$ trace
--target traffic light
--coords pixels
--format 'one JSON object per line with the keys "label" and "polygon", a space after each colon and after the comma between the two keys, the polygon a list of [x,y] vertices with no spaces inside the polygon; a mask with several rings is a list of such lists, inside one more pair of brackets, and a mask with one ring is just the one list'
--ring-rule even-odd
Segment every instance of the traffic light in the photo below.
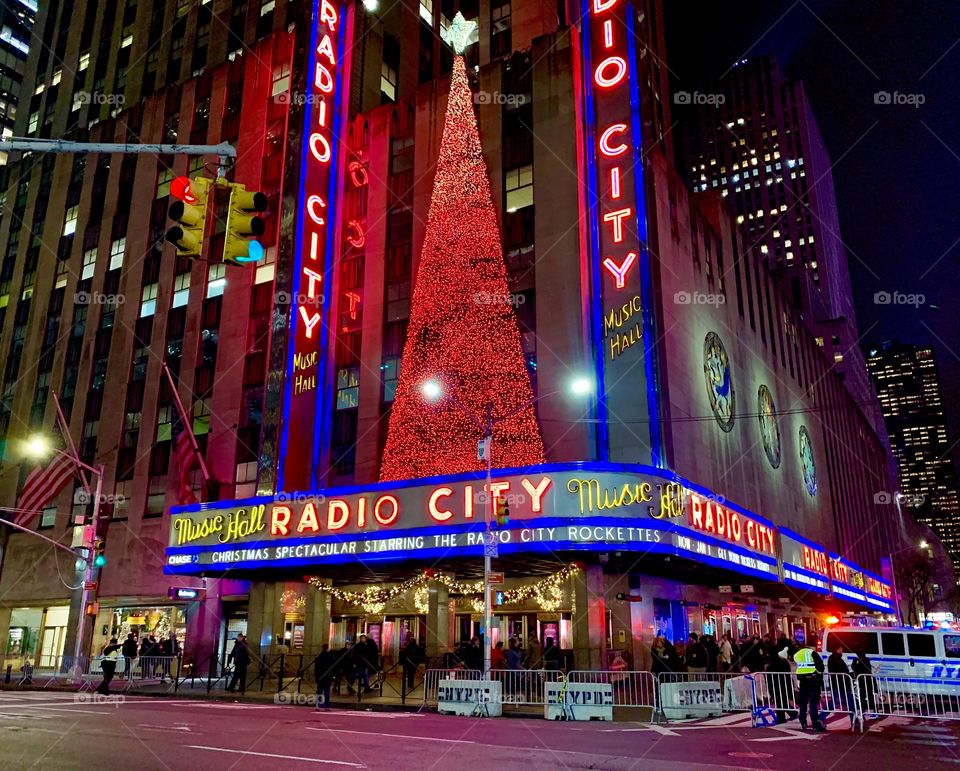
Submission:
{"label": "traffic light", "polygon": [[93,544],[93,567],[102,568],[106,563],[106,559],[104,554],[105,546],[105,542],[101,539],[97,538]]}
{"label": "traffic light", "polygon": [[178,177],[171,181],[171,195],[177,199],[168,208],[169,217],[177,223],[167,231],[165,238],[176,246],[178,257],[199,257],[201,253],[207,213],[207,200],[211,180],[203,177],[192,178]]}
{"label": "traffic light", "polygon": [[231,184],[231,190],[225,231],[223,261],[239,264],[260,261],[264,255],[263,245],[252,237],[264,234],[265,221],[256,214],[267,210],[268,198],[261,192],[248,192],[242,184]]}
{"label": "traffic light", "polygon": [[508,503],[505,499],[497,498],[495,518],[497,527],[504,527],[507,523],[509,519],[509,507]]}

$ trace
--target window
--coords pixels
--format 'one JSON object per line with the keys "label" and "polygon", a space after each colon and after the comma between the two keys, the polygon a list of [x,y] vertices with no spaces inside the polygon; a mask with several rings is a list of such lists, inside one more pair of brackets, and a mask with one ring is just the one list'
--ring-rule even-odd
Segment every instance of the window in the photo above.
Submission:
{"label": "window", "polygon": [[39,529],[50,528],[54,526],[56,519],[57,509],[56,505],[45,507],[42,511],[39,525]]}
{"label": "window", "polygon": [[518,168],[507,171],[505,176],[506,204],[507,211],[511,213],[533,204],[533,174],[532,165],[529,164]]}
{"label": "window", "polygon": [[397,74],[396,70],[391,67],[384,61],[381,66],[381,93],[391,101],[396,101]]}
{"label": "window", "polygon": [[81,280],[90,279],[94,274],[95,266],[97,255],[97,249],[93,248],[84,252],[83,257],[83,263],[81,275]]}
{"label": "window", "polygon": [[960,658],[960,635],[945,635],[943,638],[945,652],[945,656],[949,658]]}
{"label": "window", "polygon": [[907,637],[909,653],[910,657],[927,657],[932,658],[936,656],[935,639],[933,634],[917,633],[908,633]]}
{"label": "window", "polygon": [[30,114],[27,132],[29,134],[35,133],[38,127],[39,119],[39,111]]}
{"label": "window", "polygon": [[881,633],[881,638],[884,655],[904,655],[905,651],[904,645],[904,641],[902,633]]}
{"label": "window", "polygon": [[90,52],[86,51],[80,55],[79,60],[78,67],[78,71],[82,72],[89,66],[90,58]]}
{"label": "window", "polygon": [[879,653],[878,642],[878,636],[876,632],[864,632],[853,631],[849,632],[830,632],[827,641],[827,648],[832,652],[837,646],[841,646],[847,651],[854,653],[865,653],[870,655]]}
{"label": "window", "polygon": [[114,270],[122,267],[125,248],[126,236],[115,240],[111,244],[109,270]]}
{"label": "window", "polygon": [[390,403],[394,400],[398,381],[400,357],[394,356],[384,358],[383,362],[381,366],[383,390],[382,401],[385,403]]}
{"label": "window", "polygon": [[157,184],[156,198],[167,198],[170,194],[170,184],[173,177],[173,170],[168,167],[161,169],[158,175]]}
{"label": "window", "polygon": [[142,290],[141,306],[140,311],[139,318],[144,318],[154,315],[156,308],[156,301],[158,293],[158,283],[153,283],[144,286]]}
{"label": "window", "polygon": [[359,367],[351,367],[349,368],[343,368],[338,371],[337,382],[337,390],[336,409],[339,410],[355,408],[358,406],[359,392]]}
{"label": "window", "polygon": [[511,4],[507,2],[491,7],[491,56],[495,58],[503,56],[511,51]]}
{"label": "window", "polygon": [[211,264],[208,271],[208,280],[206,298],[209,299],[215,297],[222,296],[223,294],[226,282],[225,277],[225,263],[217,263]]}
{"label": "window", "polygon": [[69,236],[74,234],[76,230],[78,216],[79,206],[73,206],[68,208],[65,217],[63,232],[63,236]]}
{"label": "window", "polygon": [[280,94],[289,90],[290,84],[290,62],[284,62],[273,70],[273,82],[271,95],[275,97]]}
{"label": "window", "polygon": [[420,0],[419,7],[419,12],[420,16],[429,26],[433,27],[433,0]]}
{"label": "window", "polygon": [[186,273],[175,277],[173,298],[171,307],[174,308],[185,306],[188,302],[190,282],[190,274]]}

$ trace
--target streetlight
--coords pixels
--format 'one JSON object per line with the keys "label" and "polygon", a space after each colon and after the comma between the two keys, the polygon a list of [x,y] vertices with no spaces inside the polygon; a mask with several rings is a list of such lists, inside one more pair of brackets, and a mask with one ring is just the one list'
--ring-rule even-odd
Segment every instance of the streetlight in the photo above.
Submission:
{"label": "streetlight", "polygon": [[[104,468],[102,464],[96,467],[87,464],[80,459],[72,442],[68,436],[69,451],[53,447],[45,435],[35,434],[26,441],[25,446],[27,454],[39,460],[52,454],[65,456],[73,462],[78,471],[84,469],[95,475],[97,479],[93,503],[92,521],[94,538],[88,542],[85,535],[83,545],[87,550],[87,557],[83,560],[85,566],[76,636],[74,667],[79,666],[82,648],[87,604],[89,600],[89,586],[93,580],[95,570],[102,566],[102,555],[95,560],[93,552],[103,483]],[[89,491],[85,479],[81,476],[84,486]]]}
{"label": "streetlight", "polygon": [[[484,458],[486,462],[486,486],[487,504],[484,509],[485,536],[484,553],[484,678],[490,677],[492,644],[491,625],[492,621],[489,578],[491,567],[491,556],[495,549],[496,537],[491,528],[496,502],[491,492],[492,478],[492,442],[494,428],[501,422],[510,418],[541,400],[562,392],[565,389],[557,389],[533,398],[507,413],[499,416],[493,415],[493,404],[488,402],[485,406],[482,418],[477,416],[474,411],[464,404],[452,393],[447,393],[439,381],[432,379],[421,384],[421,391],[429,401],[436,401],[443,397],[447,398],[478,427],[484,437],[482,443]],[[569,383],[568,388],[573,395],[584,396],[594,392],[594,382],[584,377],[576,377]]]}

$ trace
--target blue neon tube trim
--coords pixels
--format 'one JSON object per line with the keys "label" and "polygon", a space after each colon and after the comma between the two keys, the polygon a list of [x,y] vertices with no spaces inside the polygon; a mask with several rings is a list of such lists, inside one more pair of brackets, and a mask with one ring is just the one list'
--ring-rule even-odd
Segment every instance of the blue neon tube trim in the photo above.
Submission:
{"label": "blue neon tube trim", "polygon": [[[287,365],[284,378],[284,389],[282,413],[282,427],[280,439],[280,451],[277,460],[277,479],[279,489],[287,488],[284,477],[285,458],[288,450],[290,402],[292,395],[293,380],[290,376],[293,370],[297,318],[291,303],[288,334]],[[302,224],[298,222],[296,230],[292,288],[293,297],[299,299],[302,274],[303,232]],[[312,6],[309,62],[307,72],[307,82],[309,82],[309,75],[315,68],[318,26],[320,0],[314,0]],[[307,152],[301,152],[300,175],[297,204],[298,220],[304,209],[306,197],[307,173]],[[313,100],[309,100],[304,112],[303,133],[304,140],[309,134],[309,128],[313,122],[315,105]]]}
{"label": "blue neon tube trim", "polygon": [[634,24],[636,19],[633,2],[626,4],[629,72],[631,100],[631,114],[633,141],[635,194],[637,210],[637,225],[640,242],[640,269],[645,366],[651,461],[656,467],[664,467],[667,461],[663,456],[661,428],[659,417],[659,390],[657,380],[657,336],[655,332],[656,322],[649,250],[649,237],[644,179],[642,121],[640,111],[640,86],[638,81],[635,30]]}
{"label": "blue neon tube trim", "polygon": [[585,136],[587,144],[585,155],[586,164],[587,214],[590,241],[588,262],[591,296],[591,332],[596,380],[596,421],[598,458],[602,461],[609,460],[609,432],[606,402],[604,370],[604,355],[602,329],[603,310],[602,303],[602,286],[600,270],[600,243],[597,219],[598,209],[596,186],[596,168],[595,147],[596,143],[593,86],[591,77],[590,0],[584,0],[582,6],[582,33],[580,37],[583,44],[582,75],[585,109],[584,113],[586,126]]}

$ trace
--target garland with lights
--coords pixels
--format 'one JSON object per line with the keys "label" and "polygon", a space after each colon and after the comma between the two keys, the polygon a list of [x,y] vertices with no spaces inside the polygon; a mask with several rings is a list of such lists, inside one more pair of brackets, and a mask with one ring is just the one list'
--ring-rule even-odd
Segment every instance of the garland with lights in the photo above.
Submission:
{"label": "garland with lights", "polygon": [[[432,580],[445,586],[452,594],[466,597],[476,607],[476,596],[481,598],[480,610],[482,610],[483,581],[460,581],[438,569],[431,569],[390,587],[372,586],[360,591],[342,590],[317,578],[309,578],[307,582],[316,589],[348,604],[362,607],[368,614],[375,615],[382,613],[388,602],[410,592],[414,591],[414,606],[418,613],[426,613],[428,609],[427,582]],[[583,569],[579,564],[571,563],[559,571],[536,582],[503,591],[503,604],[516,604],[532,598],[546,611],[556,611],[561,605],[563,584]]]}
{"label": "garland with lights", "polygon": [[[533,392],[522,349],[520,333],[507,282],[500,235],[463,56],[455,56],[443,133],[395,399],[391,411],[380,476],[382,481],[445,475],[480,470],[484,462],[477,458],[477,442],[483,437],[480,427],[454,402],[459,402],[479,418],[490,405],[493,420],[492,463],[494,467],[518,467],[543,463],[544,447],[532,404]],[[448,397],[428,404],[421,389],[428,381],[436,381]]]}

